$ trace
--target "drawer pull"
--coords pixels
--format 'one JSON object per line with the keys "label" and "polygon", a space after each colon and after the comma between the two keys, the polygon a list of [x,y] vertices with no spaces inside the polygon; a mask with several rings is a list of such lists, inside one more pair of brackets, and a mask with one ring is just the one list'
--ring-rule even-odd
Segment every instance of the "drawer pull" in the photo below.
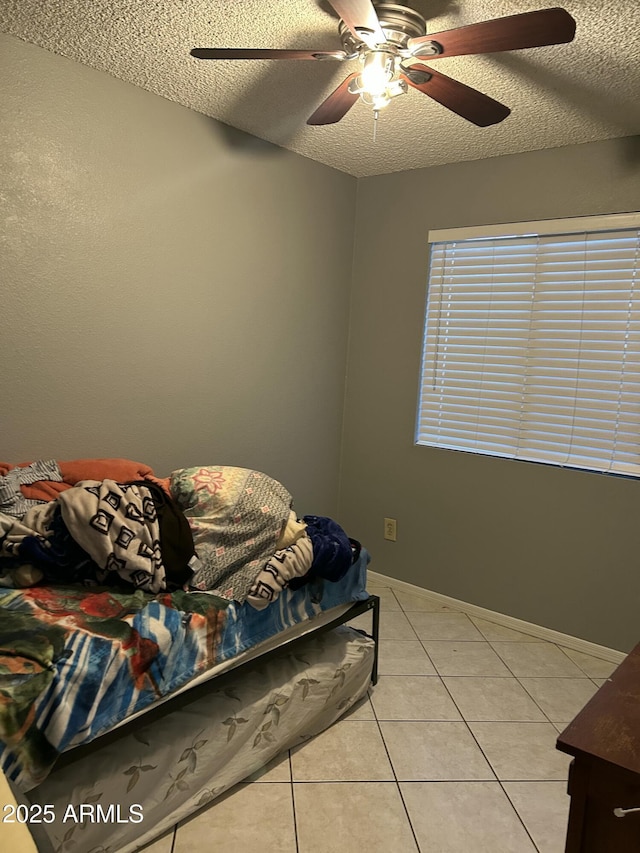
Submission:
{"label": "drawer pull", "polygon": [[626,814],[637,812],[640,812],[640,807],[625,809],[618,807],[619,808],[614,808],[613,812],[615,816],[621,818],[626,816]]}

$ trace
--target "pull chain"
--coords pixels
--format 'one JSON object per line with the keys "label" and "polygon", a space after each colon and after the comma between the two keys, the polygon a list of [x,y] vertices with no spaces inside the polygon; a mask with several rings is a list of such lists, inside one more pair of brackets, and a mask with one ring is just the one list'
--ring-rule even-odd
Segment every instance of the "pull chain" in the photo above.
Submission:
{"label": "pull chain", "polygon": [[377,123],[379,114],[379,110],[374,110],[373,115],[374,115],[373,134],[373,140],[374,144],[376,142],[377,128]]}

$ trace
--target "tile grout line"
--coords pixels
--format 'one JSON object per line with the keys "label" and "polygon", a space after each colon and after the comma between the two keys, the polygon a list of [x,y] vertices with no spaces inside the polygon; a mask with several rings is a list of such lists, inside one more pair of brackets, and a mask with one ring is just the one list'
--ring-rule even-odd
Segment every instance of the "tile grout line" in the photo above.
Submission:
{"label": "tile grout line", "polygon": [[[422,849],[420,845],[415,831],[413,825],[400,785],[396,778],[396,787],[405,812],[406,817],[413,837],[416,845],[416,849],[418,853],[422,853]],[[395,776],[395,769],[394,774]]]}
{"label": "tile grout line", "polygon": [[[488,641],[488,642],[493,651],[498,655],[505,665],[513,675],[517,682],[525,691],[544,716],[549,723],[555,727],[555,723],[546,712],[530,691],[527,689],[526,685],[522,683],[521,678],[538,678],[538,677],[559,679],[566,678],[579,678],[582,676],[526,676],[524,675],[518,676],[500,654],[499,650],[495,649],[493,643],[498,641]],[[589,678],[582,668],[577,664],[565,652],[565,657],[581,670],[584,674],[584,678],[589,679]],[[548,644],[557,648],[564,653],[563,648],[550,641],[542,641],[543,643]],[[528,643],[526,645],[533,645]]]}
{"label": "tile grout line", "polygon": [[516,681],[525,691],[546,719],[549,724],[554,725],[544,710],[521,682],[520,682],[518,677],[513,670],[500,654],[498,650],[495,649],[491,641],[487,640],[490,647],[494,652],[502,661],[507,669],[511,672]]}
{"label": "tile grout line", "polygon": [[[540,640],[535,642],[522,644],[520,645],[529,646],[542,645],[555,647],[555,648],[564,653],[563,649],[559,646],[551,641]],[[550,676],[541,676],[544,677],[589,677],[580,666],[573,661],[567,654],[565,656],[569,662],[578,668],[583,675]],[[507,641],[497,640],[487,640],[494,652],[504,660],[500,654],[499,650],[495,649],[494,645],[505,642],[516,642],[512,641]],[[505,661],[505,665],[512,671],[508,664]],[[538,677],[536,676],[523,676],[520,677]],[[515,674],[514,672],[514,677],[519,677]]]}
{"label": "tile grout line", "polygon": [[295,802],[295,791],[293,775],[293,769],[291,757],[291,749],[287,749],[290,781],[290,788],[293,817],[293,824],[295,847],[296,853],[300,853],[299,841],[297,823],[297,816]]}
{"label": "tile grout line", "polygon": [[[520,678],[516,677],[517,681],[527,694],[540,710],[549,722],[555,727],[562,724],[565,728],[571,721],[553,721],[545,711],[532,693],[528,690],[526,685],[521,682]],[[540,676],[522,676],[522,678],[535,677],[539,678]],[[591,680],[587,678],[586,680]]]}
{"label": "tile grout line", "polygon": [[[586,669],[582,666],[570,656],[567,652],[565,648],[557,644],[555,644],[564,655],[576,666],[585,674],[585,677],[593,679],[593,677],[587,673]],[[606,677],[610,679],[611,674]],[[614,670],[616,668],[614,664]]]}
{"label": "tile grout line", "polygon": [[422,853],[420,845],[404,798],[400,786],[396,771],[383,734],[375,707],[370,695],[369,700],[374,716],[375,720],[393,776],[398,794],[400,798],[418,853]]}
{"label": "tile grout line", "polygon": [[504,786],[503,781],[512,781],[510,780],[498,780],[501,788],[505,796],[521,823],[532,843],[534,850],[538,853],[542,853],[539,846],[535,841],[526,824],[512,800]]}

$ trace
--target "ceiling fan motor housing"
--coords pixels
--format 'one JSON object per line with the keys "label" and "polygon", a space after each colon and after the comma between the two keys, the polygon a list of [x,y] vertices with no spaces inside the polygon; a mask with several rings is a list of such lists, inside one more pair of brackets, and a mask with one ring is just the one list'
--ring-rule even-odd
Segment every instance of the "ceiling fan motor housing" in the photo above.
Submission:
{"label": "ceiling fan motor housing", "polygon": [[[405,50],[409,39],[426,35],[426,22],[423,16],[408,7],[392,3],[383,2],[373,3],[382,29],[387,40],[387,45],[396,47],[400,51]],[[368,46],[357,39],[342,19],[339,24],[339,33],[345,51],[352,55],[357,53]]]}

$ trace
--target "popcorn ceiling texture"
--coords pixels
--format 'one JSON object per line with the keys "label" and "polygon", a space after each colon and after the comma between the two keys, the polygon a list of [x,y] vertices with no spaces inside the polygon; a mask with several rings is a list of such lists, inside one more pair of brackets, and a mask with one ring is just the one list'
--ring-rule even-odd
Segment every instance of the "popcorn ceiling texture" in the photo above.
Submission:
{"label": "popcorn ceiling texture", "polygon": [[[0,30],[102,71],[295,152],[358,177],[640,134],[640,31],[637,0],[567,0],[562,4],[577,20],[577,36],[571,44],[515,52],[445,59],[433,63],[439,71],[478,89],[510,107],[513,113],[501,124],[481,130],[415,90],[398,98],[381,114],[374,142],[372,112],[358,102],[340,123],[324,127],[307,127],[306,119],[345,76],[358,68],[355,62],[259,61],[197,61],[188,55],[192,47],[253,47],[339,49],[336,17],[326,0],[163,0],[0,0]],[[428,31],[436,32],[480,21],[557,5],[553,2],[526,0],[414,0],[412,5],[428,19]]]}

